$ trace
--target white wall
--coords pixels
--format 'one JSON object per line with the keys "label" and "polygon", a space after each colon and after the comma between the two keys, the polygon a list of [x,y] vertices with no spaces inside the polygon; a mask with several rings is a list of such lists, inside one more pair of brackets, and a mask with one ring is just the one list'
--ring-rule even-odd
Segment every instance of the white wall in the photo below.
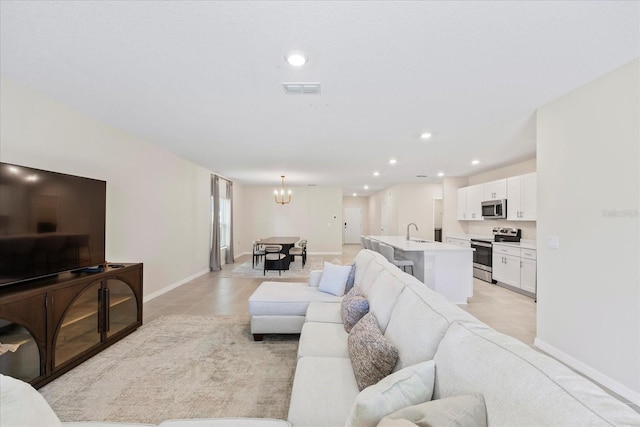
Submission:
{"label": "white wall", "polygon": [[382,203],[388,202],[388,235],[406,235],[406,228],[409,223],[415,223],[418,227],[418,232],[411,226],[411,236],[432,240],[434,236],[433,198],[442,198],[442,184],[397,184],[369,197],[369,235],[380,235]]}
{"label": "white wall", "polygon": [[445,242],[447,236],[458,236],[467,234],[467,221],[457,221],[457,191],[459,188],[467,186],[468,179],[465,177],[444,177],[442,186],[443,196],[443,242]]}
{"label": "white wall", "polygon": [[[635,403],[640,405],[640,196],[640,124],[640,61],[636,60],[541,108],[538,113],[537,135],[538,199],[538,272],[537,345]],[[549,236],[559,236],[559,249],[548,248],[546,243]]]}
{"label": "white wall", "polygon": [[109,262],[144,262],[144,293],[146,297],[183,282],[208,270],[210,172],[133,136],[83,115],[3,78],[0,89],[0,161],[94,178],[107,181],[106,257]]}
{"label": "white wall", "polygon": [[[236,224],[236,229],[242,227],[243,248],[250,253],[251,241],[272,236],[299,236],[308,240],[308,253],[342,254],[342,189],[338,187],[291,187],[293,194],[292,203],[285,205],[275,204],[272,187],[244,186],[243,191],[243,197],[241,221],[240,225]],[[236,248],[236,254],[240,253]]]}

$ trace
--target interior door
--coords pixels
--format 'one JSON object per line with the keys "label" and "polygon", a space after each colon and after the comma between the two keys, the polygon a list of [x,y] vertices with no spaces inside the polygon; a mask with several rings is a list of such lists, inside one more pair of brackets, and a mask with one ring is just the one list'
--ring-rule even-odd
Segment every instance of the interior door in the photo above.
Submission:
{"label": "interior door", "polygon": [[344,244],[359,244],[360,242],[359,238],[362,233],[362,212],[361,208],[344,208],[344,234],[343,238]]}

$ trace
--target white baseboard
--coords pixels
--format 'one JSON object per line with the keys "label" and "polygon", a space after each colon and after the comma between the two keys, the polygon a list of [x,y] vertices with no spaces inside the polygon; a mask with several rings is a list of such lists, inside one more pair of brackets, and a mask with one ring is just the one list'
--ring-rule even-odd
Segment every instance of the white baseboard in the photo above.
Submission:
{"label": "white baseboard", "polygon": [[148,295],[143,298],[143,302],[147,302],[155,298],[176,288],[209,272],[208,268],[186,278],[159,290]]}
{"label": "white baseboard", "polygon": [[545,352],[586,376],[632,403],[640,406],[640,393],[631,389],[606,375],[596,370],[591,367],[558,349],[535,337],[534,342],[534,346]]}

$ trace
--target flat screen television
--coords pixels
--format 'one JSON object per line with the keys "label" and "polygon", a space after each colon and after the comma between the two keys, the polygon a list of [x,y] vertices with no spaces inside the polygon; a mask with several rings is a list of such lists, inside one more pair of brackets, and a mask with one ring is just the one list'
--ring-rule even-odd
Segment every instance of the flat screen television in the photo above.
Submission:
{"label": "flat screen television", "polygon": [[105,256],[106,182],[98,180],[0,162],[0,287],[24,281],[104,264]]}

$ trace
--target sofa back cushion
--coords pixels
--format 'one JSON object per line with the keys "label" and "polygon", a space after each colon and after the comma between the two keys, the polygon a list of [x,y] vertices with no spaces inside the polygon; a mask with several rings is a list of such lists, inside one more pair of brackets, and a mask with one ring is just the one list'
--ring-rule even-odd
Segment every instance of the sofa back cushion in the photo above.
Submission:
{"label": "sofa back cushion", "polygon": [[449,326],[449,322],[441,315],[422,300],[409,288],[405,288],[399,298],[392,312],[384,335],[398,348],[399,356],[395,371],[414,364],[433,359],[439,344]]}
{"label": "sofa back cushion", "polygon": [[369,250],[362,249],[364,250],[359,251],[354,260],[355,268],[354,280],[354,284],[357,285],[361,283],[363,276],[367,269],[370,263],[375,257],[375,253]]}
{"label": "sofa back cushion", "polygon": [[366,296],[369,302],[369,310],[376,315],[381,332],[384,333],[387,327],[393,309],[401,293],[404,288],[404,284],[391,275],[389,272],[383,269],[370,287]]}
{"label": "sofa back cushion", "polygon": [[359,286],[364,294],[368,296],[371,287],[382,271],[384,271],[386,266],[392,266],[384,259],[373,258],[369,264],[367,265],[366,270],[363,274],[360,283],[356,279],[355,285]]}
{"label": "sofa back cushion", "polygon": [[573,425],[577,426],[596,425],[640,425],[640,415],[627,406],[613,398],[592,383],[553,359],[534,350],[518,340],[500,333],[480,323],[463,323],[455,322],[448,330],[441,342],[435,356],[436,372],[434,399],[473,393],[482,393],[486,404],[488,424],[493,427],[521,425]]}
{"label": "sofa back cushion", "polygon": [[395,370],[424,361],[433,359],[439,344],[452,322],[459,321],[466,321],[473,322],[478,321],[468,313],[446,300],[446,298],[432,290],[420,282],[405,281],[405,286],[393,309],[384,335],[398,348],[399,358]]}

